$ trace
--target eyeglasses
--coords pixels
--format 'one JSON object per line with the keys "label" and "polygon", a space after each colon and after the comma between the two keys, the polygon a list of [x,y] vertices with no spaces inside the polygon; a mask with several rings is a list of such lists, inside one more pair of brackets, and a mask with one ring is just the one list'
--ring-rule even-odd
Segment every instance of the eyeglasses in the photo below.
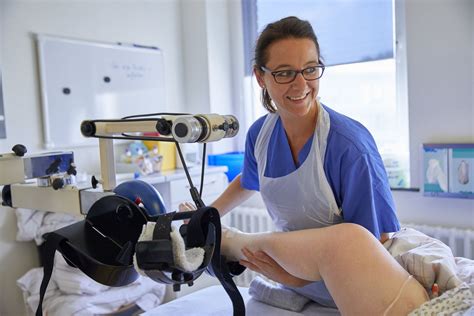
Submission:
{"label": "eyeglasses", "polygon": [[325,65],[319,64],[321,65],[307,67],[301,70],[290,70],[272,71],[265,67],[261,66],[260,68],[262,71],[269,72],[273,76],[276,83],[285,84],[293,82],[298,74],[301,73],[304,79],[308,81],[312,81],[321,78],[323,74],[325,69]]}

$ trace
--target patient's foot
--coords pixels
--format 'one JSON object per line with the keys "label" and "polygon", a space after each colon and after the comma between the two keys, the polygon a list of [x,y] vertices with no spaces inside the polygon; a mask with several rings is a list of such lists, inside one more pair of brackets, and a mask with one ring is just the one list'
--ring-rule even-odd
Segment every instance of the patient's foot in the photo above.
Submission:
{"label": "patient's foot", "polygon": [[258,250],[257,246],[257,242],[259,238],[260,233],[245,233],[235,228],[222,225],[221,252],[221,254],[226,257],[228,261],[238,261],[241,259],[246,259],[241,250],[245,247],[252,251]]}

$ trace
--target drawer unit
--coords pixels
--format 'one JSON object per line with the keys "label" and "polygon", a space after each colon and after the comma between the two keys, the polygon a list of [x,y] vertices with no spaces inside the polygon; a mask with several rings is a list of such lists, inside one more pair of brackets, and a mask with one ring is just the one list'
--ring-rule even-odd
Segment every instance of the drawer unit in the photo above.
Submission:
{"label": "drawer unit", "polygon": [[[215,173],[211,174],[205,174],[204,181],[202,199],[205,204],[210,204],[224,191],[228,184],[227,176],[223,173]],[[192,201],[190,193],[190,186],[186,178],[182,178],[170,181],[170,207],[169,211],[173,211],[177,210],[180,203],[187,201]],[[200,186],[200,176],[195,176],[191,178],[194,185],[199,192]]]}

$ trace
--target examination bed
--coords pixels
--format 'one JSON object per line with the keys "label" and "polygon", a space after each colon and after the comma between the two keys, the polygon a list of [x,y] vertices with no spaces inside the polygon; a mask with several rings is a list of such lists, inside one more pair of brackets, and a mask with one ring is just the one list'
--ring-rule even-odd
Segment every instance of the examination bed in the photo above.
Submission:
{"label": "examination bed", "polygon": [[[186,315],[190,316],[215,315],[232,315],[233,309],[227,294],[221,286],[215,285],[189,294],[157,307],[140,315]],[[293,312],[288,310],[282,309],[265,304],[251,298],[248,292],[248,288],[242,287],[238,287],[246,305],[246,315],[250,316],[263,315],[287,316],[294,315],[340,315],[337,309],[324,307],[316,303],[308,303],[301,312]]]}

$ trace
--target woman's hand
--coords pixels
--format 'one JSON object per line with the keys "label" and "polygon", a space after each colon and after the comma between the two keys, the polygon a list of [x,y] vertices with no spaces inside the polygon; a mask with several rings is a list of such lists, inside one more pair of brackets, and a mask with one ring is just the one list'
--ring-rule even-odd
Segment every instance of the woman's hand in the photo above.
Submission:
{"label": "woman's hand", "polygon": [[256,272],[260,273],[270,279],[281,284],[294,287],[302,287],[312,282],[305,280],[296,277],[289,273],[284,269],[272,258],[263,251],[258,251],[254,253],[247,248],[243,248],[242,252],[248,260],[240,260],[239,263],[244,266]]}
{"label": "woman's hand", "polygon": [[195,205],[189,202],[185,202],[180,204],[179,203],[178,210],[179,208],[179,212],[188,211],[192,211],[196,210],[196,209]]}
{"label": "woman's hand", "polygon": [[[179,204],[178,208],[179,212],[190,211],[195,211],[196,209],[195,205],[189,202],[185,202],[180,204]],[[182,221],[186,224],[188,224],[189,220],[190,219],[187,219]]]}

